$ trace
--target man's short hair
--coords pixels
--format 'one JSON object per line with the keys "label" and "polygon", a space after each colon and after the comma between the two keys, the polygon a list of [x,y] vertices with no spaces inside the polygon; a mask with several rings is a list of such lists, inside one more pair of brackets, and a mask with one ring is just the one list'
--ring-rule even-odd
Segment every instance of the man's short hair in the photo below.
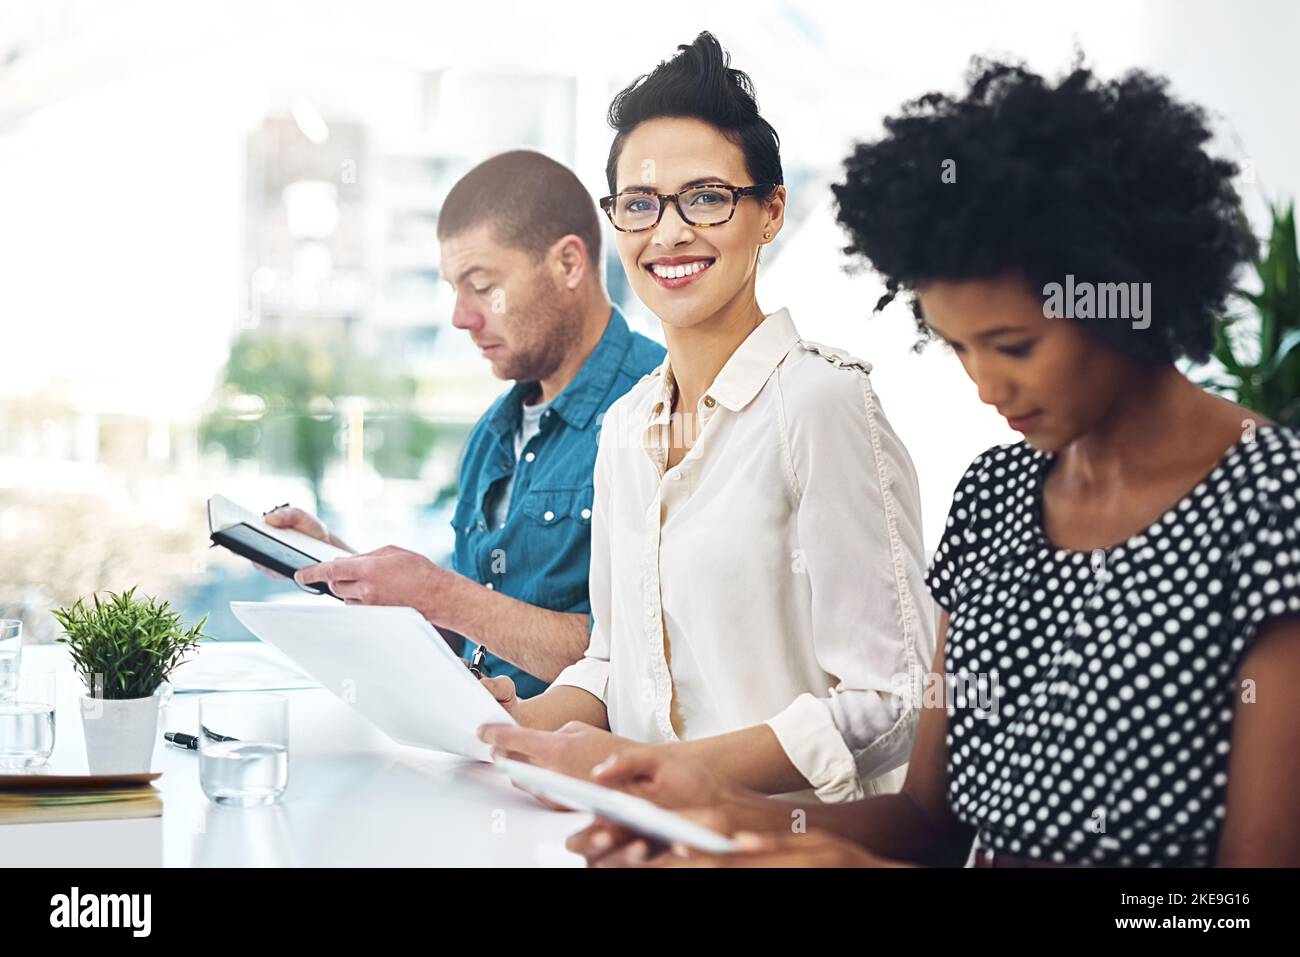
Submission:
{"label": "man's short hair", "polygon": [[536,258],[563,236],[573,234],[584,240],[590,262],[597,267],[601,260],[601,229],[594,201],[573,172],[560,163],[540,153],[528,150],[516,150],[497,155],[474,167],[454,185],[442,206],[436,228],[440,242],[486,224],[499,242],[524,250]]}

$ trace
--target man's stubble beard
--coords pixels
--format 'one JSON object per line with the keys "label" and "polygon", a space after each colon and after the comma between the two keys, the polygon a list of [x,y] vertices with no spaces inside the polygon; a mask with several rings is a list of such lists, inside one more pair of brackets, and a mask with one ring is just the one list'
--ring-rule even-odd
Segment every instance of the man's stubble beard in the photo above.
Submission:
{"label": "man's stubble beard", "polygon": [[558,301],[562,295],[544,273],[531,282],[528,289],[529,308],[526,313],[511,322],[520,332],[521,345],[510,359],[509,366],[501,368],[501,377],[518,381],[539,381],[549,377],[557,371],[580,341],[582,334],[582,317],[569,313]]}

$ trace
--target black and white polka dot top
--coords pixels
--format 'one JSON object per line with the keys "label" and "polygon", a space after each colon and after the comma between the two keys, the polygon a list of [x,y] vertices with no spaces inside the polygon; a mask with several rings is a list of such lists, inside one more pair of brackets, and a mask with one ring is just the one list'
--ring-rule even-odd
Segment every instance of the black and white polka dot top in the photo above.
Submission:
{"label": "black and white polka dot top", "polygon": [[945,533],[926,578],[934,598],[949,614],[946,648],[949,802],[957,818],[975,828],[984,845],[1005,853],[1051,861],[1113,866],[1213,865],[1223,818],[1234,708],[1251,690],[1238,684],[1238,669],[1264,619],[1300,615],[1300,431],[1264,425],[1235,444],[1200,483],[1146,530],[1120,544],[1091,552],[1058,549],[1045,536],[1042,520],[1042,487],[1055,457],[1023,443],[989,449],[971,464],[955,493]]}

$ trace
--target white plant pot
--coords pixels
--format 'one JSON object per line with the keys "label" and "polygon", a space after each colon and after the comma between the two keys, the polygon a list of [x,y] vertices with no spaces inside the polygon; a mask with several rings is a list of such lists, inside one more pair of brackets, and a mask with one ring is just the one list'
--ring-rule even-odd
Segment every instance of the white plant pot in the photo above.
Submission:
{"label": "white plant pot", "polygon": [[83,695],[80,700],[88,766],[91,773],[102,774],[150,772],[157,735],[161,695],[156,693],[146,698],[124,699],[103,699]]}

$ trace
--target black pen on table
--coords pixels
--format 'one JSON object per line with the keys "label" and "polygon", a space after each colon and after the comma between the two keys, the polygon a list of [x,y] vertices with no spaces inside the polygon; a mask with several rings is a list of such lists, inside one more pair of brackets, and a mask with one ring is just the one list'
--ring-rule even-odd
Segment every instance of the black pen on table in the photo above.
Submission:
{"label": "black pen on table", "polygon": [[[180,732],[173,732],[169,731],[164,733],[165,740],[179,748],[190,750],[198,750],[200,737]],[[203,729],[210,740],[219,741],[234,741],[239,739],[218,734],[207,729]]]}
{"label": "black pen on table", "polygon": [[197,750],[199,745],[199,737],[181,732],[173,732],[169,731],[164,733],[165,740],[178,748],[190,750]]}

